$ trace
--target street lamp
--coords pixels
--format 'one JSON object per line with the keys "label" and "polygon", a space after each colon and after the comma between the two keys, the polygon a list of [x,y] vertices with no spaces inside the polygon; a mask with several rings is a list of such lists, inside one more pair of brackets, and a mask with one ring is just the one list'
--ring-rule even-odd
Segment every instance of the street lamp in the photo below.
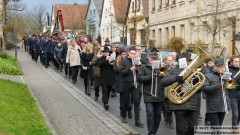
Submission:
{"label": "street lamp", "polygon": [[23,11],[24,10],[24,6],[22,9],[17,9],[17,4],[19,0],[13,0],[14,4],[14,9],[11,10],[14,10],[15,17],[14,18],[14,30],[13,35],[15,47],[15,57],[17,60],[17,35],[16,28],[17,20],[16,15],[17,17],[17,11]]}

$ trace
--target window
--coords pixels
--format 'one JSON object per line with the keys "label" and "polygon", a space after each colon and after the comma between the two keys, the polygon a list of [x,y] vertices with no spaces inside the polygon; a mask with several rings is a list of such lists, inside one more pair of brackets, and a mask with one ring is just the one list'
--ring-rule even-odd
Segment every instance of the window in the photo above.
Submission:
{"label": "window", "polygon": [[162,0],[157,1],[159,2],[158,5],[159,5],[159,9],[162,9]]}
{"label": "window", "polygon": [[166,44],[170,43],[169,42],[169,28],[167,27],[165,28],[166,38]]}
{"label": "window", "polygon": [[93,12],[93,17],[97,16],[96,15],[96,9],[94,9]]}
{"label": "window", "polygon": [[171,29],[172,29],[171,32],[171,37],[175,37],[175,26],[172,26]]}
{"label": "window", "polygon": [[207,26],[205,26],[205,39],[204,39],[206,44],[207,42],[208,44],[208,32],[209,34]]}
{"label": "window", "polygon": [[135,8],[135,5],[133,1],[132,3],[132,13],[135,13],[135,9],[134,11]]}
{"label": "window", "polygon": [[158,43],[161,47],[162,45],[162,30],[160,29],[158,29]]}
{"label": "window", "polygon": [[90,18],[92,18],[92,9],[89,14]]}
{"label": "window", "polygon": [[194,23],[191,23],[190,26],[190,39],[191,43],[194,43],[194,33],[195,35],[194,30]]}
{"label": "window", "polygon": [[138,0],[137,6],[138,6],[137,12],[140,12],[140,4],[141,6],[140,0]]}
{"label": "window", "polygon": [[103,38],[107,38],[105,36],[105,30],[103,28]]}
{"label": "window", "polygon": [[165,7],[169,7],[169,0],[165,0]]}
{"label": "window", "polygon": [[155,30],[152,30],[152,38],[155,39]]}
{"label": "window", "polygon": [[152,0],[152,11],[155,11],[155,0]]}
{"label": "window", "polygon": [[185,27],[186,26],[182,25],[180,27],[180,37],[182,37],[185,41]]}

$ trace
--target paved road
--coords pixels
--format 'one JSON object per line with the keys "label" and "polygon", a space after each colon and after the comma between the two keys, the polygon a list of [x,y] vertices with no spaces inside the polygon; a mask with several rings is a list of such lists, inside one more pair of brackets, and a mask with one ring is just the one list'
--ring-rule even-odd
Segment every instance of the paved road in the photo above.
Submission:
{"label": "paved road", "polygon": [[[136,133],[137,132],[127,125],[122,123],[122,122],[109,112],[105,111],[101,106],[87,96],[72,84],[66,81],[54,71],[50,68],[46,69],[42,67],[40,63],[37,63],[31,60],[29,55],[21,50],[17,50],[19,51],[18,56],[21,67],[23,72],[23,76],[30,88],[32,93],[35,97],[41,109],[44,113],[45,118],[48,124],[52,130],[54,134],[63,135],[111,135],[116,134],[120,135],[132,133]],[[8,53],[13,54],[13,52],[11,51]]]}
{"label": "paved road", "polygon": [[[142,99],[141,105],[141,109],[140,113],[141,121],[145,124],[143,129],[135,126],[134,119],[127,119],[127,124],[137,131],[143,135],[146,135],[147,133],[146,116],[145,104],[144,103]],[[110,112],[115,115],[115,116],[121,120],[119,109],[119,95],[116,96],[118,97],[110,97],[109,103],[110,107],[109,112]],[[162,134],[175,135],[175,129],[171,129],[166,126],[162,118],[158,132],[158,134]],[[75,84],[71,84],[77,86],[79,89],[80,90],[84,92],[84,86],[83,81],[79,76],[78,78],[78,82]],[[223,126],[224,125],[231,125],[231,111],[225,118]],[[204,115],[206,108],[205,100],[203,98],[201,101],[202,106],[201,109],[201,114],[203,117],[204,119]],[[61,72],[59,71],[54,68],[53,64],[51,64],[51,68],[57,73],[61,76],[64,77],[64,72]],[[92,89],[92,94],[90,97],[93,101],[94,99],[94,92]],[[204,125],[204,120],[199,120],[199,125]],[[101,105],[102,105],[101,98],[98,99],[101,99],[96,102],[100,104]],[[71,83],[71,79],[67,78],[63,78],[66,80]],[[100,98],[101,96],[101,91],[100,93]],[[174,120],[175,122],[175,119]],[[175,123],[174,124],[175,126]]]}
{"label": "paved road", "polygon": [[[135,126],[134,124],[134,120],[132,118],[131,120],[127,119],[127,124],[138,132],[142,134],[142,135],[146,135],[147,134],[146,115],[145,106],[143,102],[141,104],[141,108],[142,110],[140,111],[141,121],[146,124],[145,125],[144,128],[140,128]],[[46,69],[48,70],[52,70],[50,71],[54,74],[56,74],[64,80],[68,82],[69,82],[70,85],[75,86],[80,90],[84,92],[84,86],[83,81],[79,76],[78,81],[76,84],[72,84],[71,79],[67,78],[64,78],[64,73],[62,72],[57,71],[53,66],[53,64],[52,63],[50,69]],[[119,96],[115,97],[110,97],[110,101],[109,102],[110,108],[108,111],[114,115],[118,118],[121,119],[120,117],[119,110]],[[171,129],[167,128],[162,120],[159,128],[158,133],[171,135],[175,135],[175,129]],[[224,125],[231,125],[231,111],[230,114],[226,115],[224,122]],[[76,107],[75,104],[67,100],[63,100],[62,104],[67,104],[69,108]],[[201,111],[202,116],[204,116],[205,108],[205,100],[202,100],[202,104]],[[40,70],[44,69],[44,66],[43,68],[39,62],[37,65],[42,68],[31,69],[37,71],[35,72],[39,72],[37,70]],[[94,91],[92,91],[92,96],[89,97],[93,100],[94,100]],[[54,84],[48,84],[49,88],[55,87]],[[101,99],[96,102],[97,103],[102,106],[102,104]],[[203,125],[203,120],[201,121],[199,121],[199,125]],[[75,120],[74,117],[70,116],[72,117],[69,116],[70,119]],[[24,57],[28,57],[29,60],[30,58],[30,56],[26,55],[24,55]],[[38,80],[34,80],[34,79],[31,81],[36,81],[36,84]],[[53,106],[49,105],[50,108]],[[42,78],[37,78],[40,79],[44,79]],[[41,96],[45,96],[43,95],[38,95]],[[43,74],[45,74],[44,71]],[[62,110],[65,111],[67,110]]]}

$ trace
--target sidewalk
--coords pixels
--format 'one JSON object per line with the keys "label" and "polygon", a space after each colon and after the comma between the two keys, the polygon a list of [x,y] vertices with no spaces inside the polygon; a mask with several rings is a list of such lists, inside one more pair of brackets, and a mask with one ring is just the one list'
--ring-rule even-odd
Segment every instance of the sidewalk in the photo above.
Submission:
{"label": "sidewalk", "polygon": [[[22,49],[18,49],[18,59],[20,63],[21,67],[23,71],[23,77],[26,81],[30,88],[44,114],[46,120],[53,132],[53,134],[66,135],[112,135],[116,134],[120,135],[124,135],[132,133],[137,133],[133,129],[126,124],[124,124],[117,118],[109,112],[104,110],[102,106],[101,106],[86,95],[72,84],[66,81],[54,71],[50,68],[46,68],[42,67],[40,63],[37,63],[31,60],[30,56]],[[7,52],[11,55],[14,55],[14,51]]]}

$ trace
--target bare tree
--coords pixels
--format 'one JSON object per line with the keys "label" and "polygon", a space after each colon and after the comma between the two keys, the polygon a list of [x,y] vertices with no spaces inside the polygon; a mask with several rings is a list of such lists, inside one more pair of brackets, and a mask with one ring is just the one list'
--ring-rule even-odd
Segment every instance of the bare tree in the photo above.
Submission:
{"label": "bare tree", "polygon": [[[1,15],[2,20],[3,36],[3,42],[4,42],[2,47],[1,50],[5,50],[6,47],[4,46],[6,45],[8,41],[7,42],[7,37],[8,33],[12,31],[12,27],[9,25],[13,25],[11,26],[15,25],[10,22],[9,24],[7,20],[10,18],[8,17],[12,17],[8,14],[14,10],[18,10],[20,8],[24,9],[24,6],[21,4],[17,5],[13,5],[17,2],[19,2],[22,0],[3,0],[2,3],[2,17]],[[14,7],[15,6],[17,7]]]}
{"label": "bare tree", "polygon": [[44,21],[46,10],[45,5],[44,7],[41,3],[39,6],[34,7],[33,11],[34,12],[30,14],[29,19],[31,25],[30,26],[31,31],[37,33],[41,33],[43,31],[44,25]]}
{"label": "bare tree", "polygon": [[[216,39],[216,35],[223,29],[232,24],[232,22],[236,20],[236,16],[229,16],[228,12],[227,12],[229,5],[234,5],[236,1],[237,0],[204,0],[204,4],[206,8],[205,11],[201,12],[203,13],[202,18],[204,19],[201,19],[204,25],[212,36],[212,41],[211,52],[213,56],[214,54],[214,47]],[[231,12],[233,12],[232,10]]]}

